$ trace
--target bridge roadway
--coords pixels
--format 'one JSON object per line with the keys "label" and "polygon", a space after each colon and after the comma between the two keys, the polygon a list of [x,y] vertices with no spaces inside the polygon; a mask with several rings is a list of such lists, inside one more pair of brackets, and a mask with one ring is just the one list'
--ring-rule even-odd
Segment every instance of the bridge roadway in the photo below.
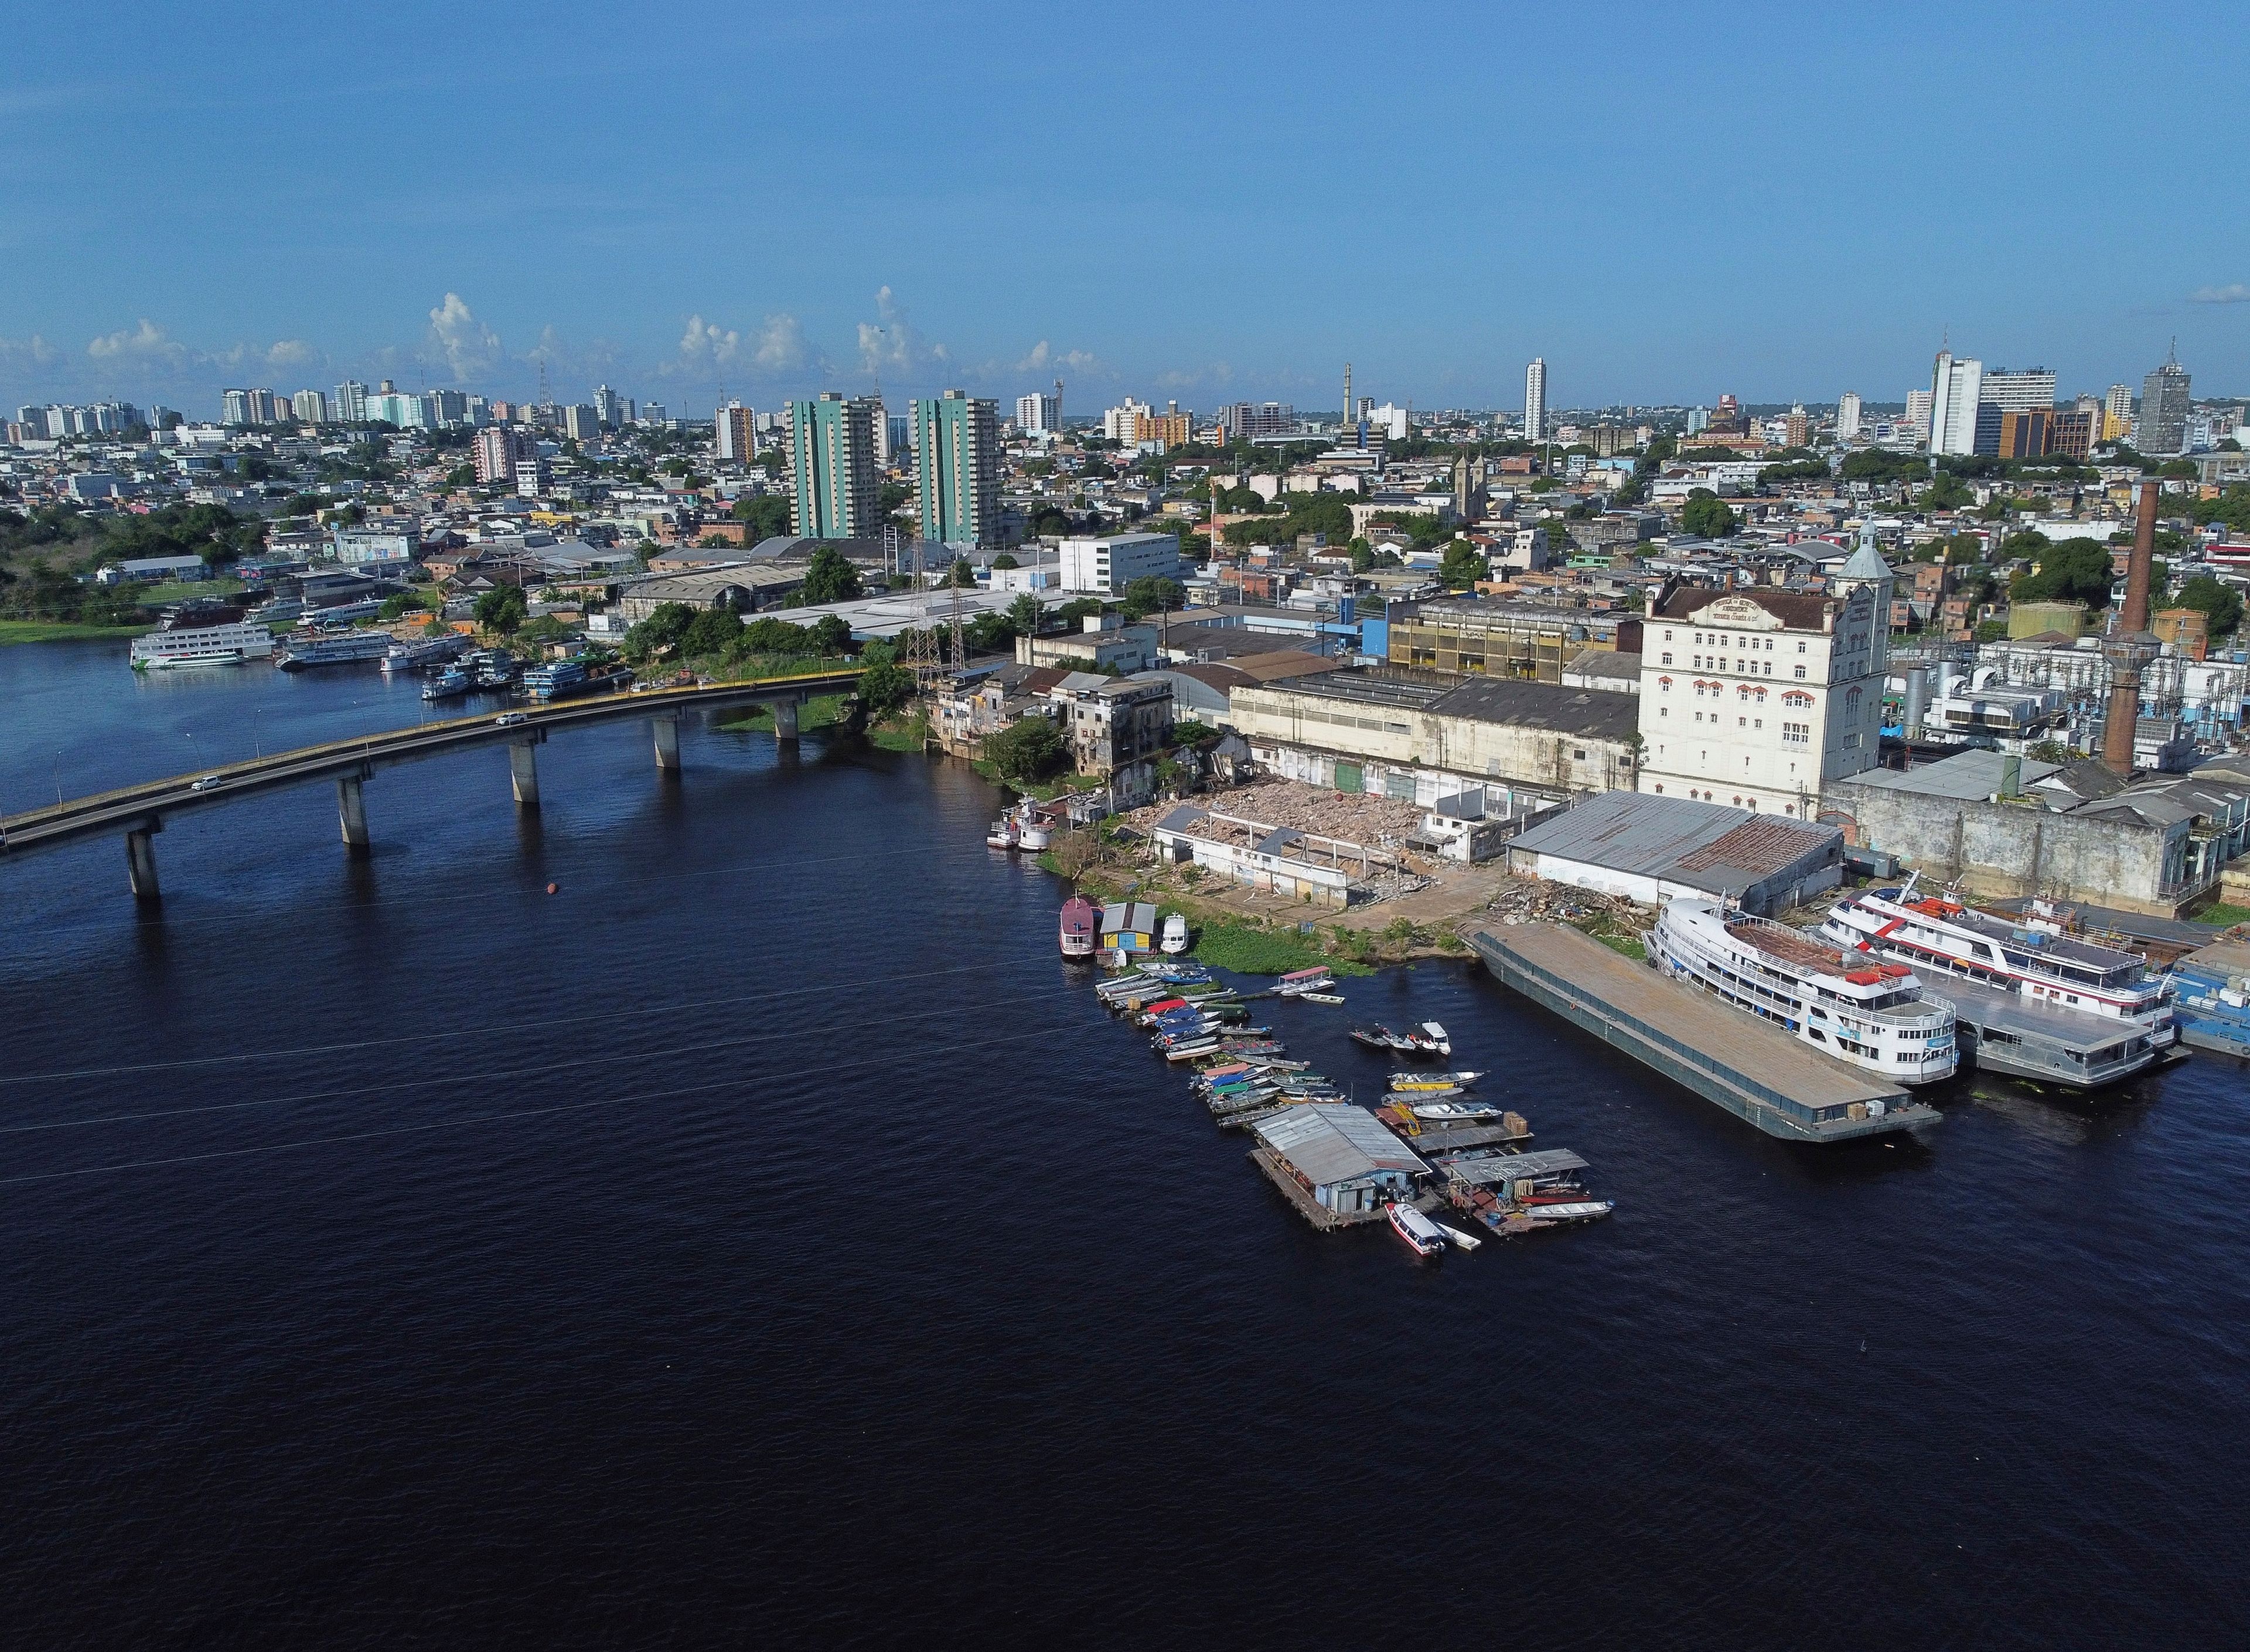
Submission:
{"label": "bridge roadway", "polygon": [[342,840],[355,852],[367,850],[368,835],[360,786],[379,768],[475,747],[508,746],[516,801],[524,807],[537,807],[538,789],[533,753],[554,733],[601,721],[642,718],[654,722],[656,766],[666,771],[679,768],[678,720],[687,714],[759,704],[773,706],[781,737],[795,738],[797,709],[812,696],[850,692],[857,686],[859,671],[832,669],[751,682],[716,683],[609,694],[516,707],[507,712],[456,719],[269,754],[0,817],[0,857],[9,858],[105,832],[125,831],[132,890],[142,898],[155,898],[157,889],[151,836],[162,830],[164,816],[219,806],[269,789],[322,779],[337,781]]}

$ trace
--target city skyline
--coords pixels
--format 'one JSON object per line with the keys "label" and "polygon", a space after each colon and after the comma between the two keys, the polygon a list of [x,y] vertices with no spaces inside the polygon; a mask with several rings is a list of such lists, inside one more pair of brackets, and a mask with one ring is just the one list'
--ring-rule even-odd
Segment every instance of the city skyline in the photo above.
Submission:
{"label": "city skyline", "polygon": [[[530,396],[542,364],[561,396],[603,381],[680,408],[880,389],[899,401],[958,386],[1007,403],[1063,377],[1083,408],[1134,392],[1198,406],[1271,398],[1326,406],[1342,361],[1378,399],[1429,406],[1516,406],[1525,362],[1550,361],[1549,406],[1832,400],[1845,390],[1893,403],[1919,386],[1942,340],[1984,361],[2050,362],[2067,391],[2141,380],[2174,337],[2201,385],[2250,389],[2250,231],[2202,205],[2194,168],[2150,169],[2122,144],[2011,182],[2005,236],[1943,236],[1943,203],[1898,179],[2006,148],[2007,102],[1972,101],[1929,155],[1910,114],[1923,87],[1993,60],[2089,112],[2157,65],[2181,114],[2224,102],[2245,50],[2153,17],[2121,37],[2108,21],[2049,18],[2034,36],[1950,12],[1929,30],[1897,18],[1793,18],[1785,51],[1759,19],[1646,18],[1614,52],[1572,52],[1565,18],[1472,15],[1446,24],[1453,55],[1480,74],[1479,96],[1421,142],[1426,60],[1410,31],[1336,60],[1318,28],[1261,31],[1250,57],[1185,51],[1206,17],[1164,9],[1025,31],[1003,15],[949,20],[889,8],[756,24],[714,12],[660,38],[604,12],[562,8],[536,32],[409,6],[375,15],[206,29],[151,15],[51,14],[25,20],[9,113],[10,253],[0,283],[0,399],[208,402],[225,385],[326,386],[349,376]],[[1234,187],[1071,137],[1107,97],[1154,128],[1225,135]],[[350,141],[279,141],[245,130],[249,110],[281,124],[359,106],[374,122]],[[794,67],[857,52],[853,121],[832,122],[830,82]],[[1336,107],[1356,111],[1384,141],[1339,143],[1321,130]],[[1221,279],[1185,281],[1163,272],[1182,243],[1196,244]],[[1391,241],[1413,256],[1377,283],[1355,245]],[[91,167],[110,209],[92,218],[74,201]],[[673,59],[691,31],[701,74],[680,86]],[[1966,231],[1981,210],[1965,173],[1954,210]],[[1306,257],[1311,227],[1329,229],[1342,256]],[[1830,67],[1815,94],[1792,65],[1816,56]],[[224,158],[216,169],[153,160],[182,150]],[[924,147],[914,135],[943,116],[956,141]],[[666,102],[650,111],[637,90],[662,76]]]}

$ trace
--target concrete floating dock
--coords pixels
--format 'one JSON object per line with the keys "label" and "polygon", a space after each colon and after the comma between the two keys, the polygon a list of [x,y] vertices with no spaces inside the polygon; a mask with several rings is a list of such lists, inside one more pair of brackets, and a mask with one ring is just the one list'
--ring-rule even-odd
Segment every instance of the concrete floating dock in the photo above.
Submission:
{"label": "concrete floating dock", "polygon": [[1551,922],[1470,933],[1469,942],[1500,981],[1646,1065],[1778,1139],[1800,1142],[1829,1143],[1892,1132],[1934,1123],[1943,1115],[1899,1088],[1814,1051],[1804,1043],[1630,960],[1573,928]]}

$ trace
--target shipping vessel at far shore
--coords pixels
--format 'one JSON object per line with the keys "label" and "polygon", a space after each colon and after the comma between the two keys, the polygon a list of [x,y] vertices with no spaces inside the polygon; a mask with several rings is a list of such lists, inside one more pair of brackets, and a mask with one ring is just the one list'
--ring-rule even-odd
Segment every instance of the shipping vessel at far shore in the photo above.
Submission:
{"label": "shipping vessel at far shore", "polygon": [[1951,1077],[1958,1066],[1954,1005],[1926,993],[1914,973],[1901,964],[1870,961],[1783,926],[1710,899],[1676,898],[1664,902],[1649,937],[1650,953],[1664,973],[1710,993],[1729,1005],[1781,1027],[1826,1055],[1904,1084],[1928,1084]]}
{"label": "shipping vessel at far shore", "polygon": [[380,630],[363,630],[293,637],[276,657],[275,664],[285,672],[379,661],[393,645],[393,638]]}
{"label": "shipping vessel at far shore", "polygon": [[229,617],[198,624],[190,616],[169,616],[157,629],[134,639],[128,650],[129,664],[135,671],[202,667],[231,666],[271,657],[273,646],[272,634],[264,625],[242,619],[238,609],[231,609]]}

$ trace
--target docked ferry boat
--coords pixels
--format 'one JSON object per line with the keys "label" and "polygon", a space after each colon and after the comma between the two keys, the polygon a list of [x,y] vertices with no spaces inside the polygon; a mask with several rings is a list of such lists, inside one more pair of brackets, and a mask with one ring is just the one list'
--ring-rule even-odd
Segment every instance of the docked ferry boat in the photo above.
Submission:
{"label": "docked ferry boat", "polygon": [[1709,992],[1733,1006],[1783,1027],[1824,1054],[1902,1084],[1930,1084],[1951,1077],[1958,1065],[1954,1005],[1925,992],[1913,971],[1899,964],[1867,962],[1799,932],[1710,900],[1681,898],[1664,903],[1650,937],[1652,954],[1665,973]]}
{"label": "docked ferry boat", "polygon": [[383,654],[380,665],[385,673],[433,670],[452,660],[467,648],[467,639],[455,633],[441,637],[394,642]]}
{"label": "docked ferry boat", "polygon": [[302,636],[291,639],[274,662],[282,671],[292,671],[380,660],[392,645],[392,638],[377,630],[326,635]]}
{"label": "docked ferry boat", "polygon": [[1836,904],[1818,933],[1858,955],[1911,964],[1918,970],[1944,973],[1957,1010],[1957,1033],[1966,1056],[1980,1069],[2046,1085],[2087,1091],[2116,1083],[2179,1056],[2172,979],[2151,975],[2142,955],[2063,933],[2053,919],[2035,918],[2025,924],[1972,908],[1946,895],[1916,895],[1912,878],[1902,887],[1863,891]]}
{"label": "docked ferry boat", "polygon": [[169,619],[156,630],[134,639],[128,650],[130,665],[135,671],[168,670],[189,667],[230,666],[271,657],[273,644],[271,632],[262,624],[238,618],[220,623],[178,625]]}
{"label": "docked ferry boat", "polygon": [[1060,913],[1059,942],[1062,956],[1072,959],[1090,959],[1095,950],[1099,916],[1093,904],[1084,897],[1075,895],[1063,904]]}
{"label": "docked ferry boat", "polygon": [[2171,981],[2151,974],[2141,955],[2061,933],[2058,925],[2036,919],[2027,925],[1970,907],[1944,895],[1916,895],[1911,878],[1904,887],[1865,891],[1838,902],[1821,927],[1821,934],[1840,946],[2019,995],[2035,1006],[2137,1020],[2168,1018],[2175,991]]}

